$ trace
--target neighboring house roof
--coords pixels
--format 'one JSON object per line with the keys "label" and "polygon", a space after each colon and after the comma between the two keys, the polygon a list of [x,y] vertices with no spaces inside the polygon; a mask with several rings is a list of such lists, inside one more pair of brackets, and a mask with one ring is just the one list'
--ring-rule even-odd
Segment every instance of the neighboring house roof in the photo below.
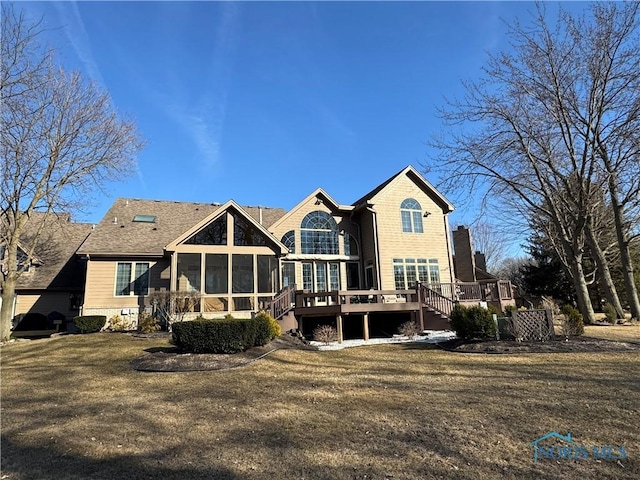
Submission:
{"label": "neighboring house roof", "polygon": [[[163,248],[222,207],[218,204],[214,204],[118,198],[86,241],[79,250],[79,254],[131,256],[140,255],[159,256],[165,254]],[[286,213],[281,208],[256,207],[248,206],[241,209],[264,227],[268,227]],[[134,216],[142,216],[142,221],[134,221]],[[147,221],[155,217],[153,222]]]}
{"label": "neighboring house roof", "polygon": [[420,187],[442,208],[444,213],[448,213],[454,211],[454,206],[429,182],[412,166],[408,166],[397,173],[353,203],[356,208],[361,208],[371,201],[388,186],[397,180],[400,176],[405,175],[409,177]]}
{"label": "neighboring house roof", "polygon": [[[82,266],[74,255],[79,247],[91,232],[92,224],[71,222],[69,214],[65,213],[61,214],[51,213],[47,215],[37,212],[32,214],[20,239],[21,247],[24,251],[33,247],[35,242],[34,256],[36,258],[28,272],[21,274],[17,281],[16,288],[25,290],[32,289],[45,289],[54,290],[80,288],[84,285],[84,278],[81,272]],[[37,239],[34,238],[41,221],[45,221],[45,225]]]}

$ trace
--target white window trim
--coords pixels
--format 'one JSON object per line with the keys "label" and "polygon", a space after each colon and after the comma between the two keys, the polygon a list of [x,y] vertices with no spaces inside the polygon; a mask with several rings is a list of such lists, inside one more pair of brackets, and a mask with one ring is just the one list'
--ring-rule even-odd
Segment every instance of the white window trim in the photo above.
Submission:
{"label": "white window trim", "polygon": [[[149,295],[150,287],[150,275],[151,263],[147,261],[148,262],[122,261],[116,262],[116,267],[114,275],[114,297],[121,298],[127,298],[132,297],[145,296]],[[148,265],[147,272],[149,275],[148,279],[146,292],[139,295],[136,294],[132,288],[128,295],[122,295],[117,293],[118,267],[121,264],[130,264],[131,266],[130,280],[129,284],[131,285],[134,283],[135,279],[136,264],[144,264]]]}

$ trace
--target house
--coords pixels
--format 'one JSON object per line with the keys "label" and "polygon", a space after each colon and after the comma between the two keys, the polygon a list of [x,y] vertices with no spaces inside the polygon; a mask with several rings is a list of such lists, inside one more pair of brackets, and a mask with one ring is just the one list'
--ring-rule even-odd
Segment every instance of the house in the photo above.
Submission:
{"label": "house", "polygon": [[[48,214],[33,212],[19,241],[18,259],[22,272],[16,284],[16,294],[14,304],[14,327],[28,313],[36,313],[46,316],[56,315],[71,318],[79,313],[85,283],[84,264],[75,253],[92,231],[92,224],[72,222],[68,213],[52,213]],[[0,247],[0,260],[6,261],[5,249]],[[36,234],[41,227],[43,233]],[[27,254],[33,250],[33,255]]]}
{"label": "house", "polygon": [[257,206],[241,206],[231,200],[223,204],[193,203],[120,198],[116,200],[104,217],[77,250],[77,258],[86,263],[82,315],[124,316],[135,326],[139,313],[155,309],[154,298],[158,293],[173,292],[196,297],[185,317],[248,316],[260,309],[268,309],[281,322],[283,329],[298,328],[307,332],[316,324],[329,321],[335,322],[341,335],[369,338],[370,334],[393,334],[398,327],[392,323],[414,319],[424,327],[447,328],[447,314],[457,299],[448,216],[455,207],[413,167],[409,165],[351,204],[341,204],[319,187],[290,210]]}

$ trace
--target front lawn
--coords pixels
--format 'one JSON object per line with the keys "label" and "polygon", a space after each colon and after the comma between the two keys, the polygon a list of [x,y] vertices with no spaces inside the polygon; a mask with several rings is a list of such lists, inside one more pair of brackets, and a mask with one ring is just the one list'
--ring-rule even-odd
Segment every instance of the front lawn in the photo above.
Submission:
{"label": "front lawn", "polygon": [[[166,340],[105,333],[17,343],[2,348],[2,479],[26,479],[274,479],[571,478],[607,478],[634,479],[640,477],[640,448],[637,428],[640,411],[640,352],[633,352],[497,355],[463,354],[443,351],[432,345],[387,345],[328,352],[281,350],[239,369],[180,373],[144,373],[131,370],[129,362],[147,350],[167,346]],[[625,446],[628,457],[623,460],[542,460],[534,464],[532,441],[552,430],[564,435],[570,432],[576,444],[592,446]]]}

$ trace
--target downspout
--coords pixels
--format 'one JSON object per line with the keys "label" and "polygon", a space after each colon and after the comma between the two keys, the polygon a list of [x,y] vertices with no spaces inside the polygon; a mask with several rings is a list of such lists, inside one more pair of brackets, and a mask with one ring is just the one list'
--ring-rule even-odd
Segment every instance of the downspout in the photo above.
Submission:
{"label": "downspout", "polygon": [[374,208],[368,206],[367,210],[371,212],[373,221],[374,239],[374,246],[376,265],[376,278],[377,286],[379,290],[383,287],[381,286],[380,265],[380,258],[378,242],[377,214]]}

